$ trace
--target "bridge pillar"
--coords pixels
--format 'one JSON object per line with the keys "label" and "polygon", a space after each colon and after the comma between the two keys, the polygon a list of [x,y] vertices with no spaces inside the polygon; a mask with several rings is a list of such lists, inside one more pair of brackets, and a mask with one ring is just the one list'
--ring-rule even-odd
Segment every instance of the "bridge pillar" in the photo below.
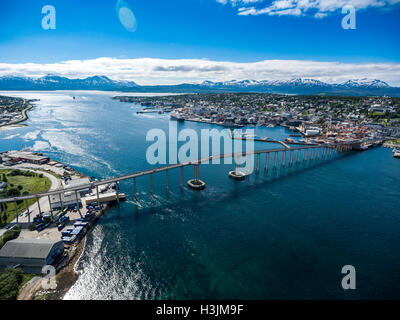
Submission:
{"label": "bridge pillar", "polygon": [[282,152],[284,153],[283,154],[281,163],[281,167],[285,167],[286,154],[286,150]]}
{"label": "bridge pillar", "polygon": [[269,153],[270,152],[266,153],[266,157],[265,164],[264,168],[265,172],[268,172],[269,168]]}
{"label": "bridge pillar", "polygon": [[62,199],[61,193],[59,193],[59,198],[62,211],[64,208],[63,202]]}
{"label": "bridge pillar", "polygon": [[137,192],[137,187],[136,178],[133,178],[134,194],[134,198],[136,202],[138,201]]}
{"label": "bridge pillar", "polygon": [[97,205],[100,206],[99,195],[99,189],[97,185],[96,187],[96,193],[97,201]]}
{"label": "bridge pillar", "polygon": [[183,179],[184,173],[184,169],[182,165],[180,168],[180,187],[182,191],[183,189],[183,181],[184,177]]}
{"label": "bridge pillar", "polygon": [[116,184],[116,190],[117,204],[120,205],[119,192],[119,181],[117,181]]}
{"label": "bridge pillar", "polygon": [[25,199],[25,204],[27,212],[28,218],[28,223],[32,222],[31,221],[30,217],[30,213],[28,201],[29,200]]}
{"label": "bridge pillar", "polygon": [[77,208],[80,216],[82,219],[82,214],[80,208],[78,198],[78,194],[77,190],[75,190],[76,202]]}
{"label": "bridge pillar", "polygon": [[151,197],[153,200],[154,196],[154,190],[153,177],[153,173],[150,173],[150,191]]}
{"label": "bridge pillar", "polygon": [[292,167],[293,161],[293,156],[294,154],[292,149],[290,152],[290,159],[289,166]]}
{"label": "bridge pillar", "polygon": [[198,164],[194,164],[194,179],[188,181],[188,185],[191,189],[199,191],[202,190],[204,190],[206,186],[205,182],[201,181],[199,178],[199,166]]}
{"label": "bridge pillar", "polygon": [[166,171],[166,193],[169,193],[169,179],[168,168]]}
{"label": "bridge pillar", "polygon": [[15,201],[14,200],[14,204],[16,215],[16,221],[18,225],[18,220],[19,216],[18,218],[17,202]]}
{"label": "bridge pillar", "polygon": [[298,165],[301,151],[300,150],[296,150],[296,154],[297,152],[296,157],[296,165]]}
{"label": "bridge pillar", "polygon": [[274,152],[274,157],[273,168],[275,171],[277,164],[277,156],[278,152]]}
{"label": "bridge pillar", "polygon": [[49,205],[51,216],[53,216],[53,212],[51,204],[51,200],[50,195],[48,195],[48,199]]}
{"label": "bridge pillar", "polygon": [[256,171],[259,172],[260,168],[260,154],[257,154],[256,157]]}
{"label": "bridge pillar", "polygon": [[42,215],[40,204],[39,199],[40,198],[36,197],[37,202],[38,206],[39,214],[41,217]]}

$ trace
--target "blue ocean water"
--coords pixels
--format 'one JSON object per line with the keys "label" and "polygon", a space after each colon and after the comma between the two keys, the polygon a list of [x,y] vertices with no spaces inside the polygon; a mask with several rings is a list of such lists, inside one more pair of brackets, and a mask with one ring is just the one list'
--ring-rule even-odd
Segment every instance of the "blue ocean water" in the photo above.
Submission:
{"label": "blue ocean water", "polygon": [[[207,189],[200,193],[179,190],[179,171],[170,172],[170,194],[165,192],[165,174],[155,175],[155,199],[151,200],[149,178],[138,179],[140,206],[135,206],[133,199],[133,185],[131,181],[121,183],[121,190],[128,195],[128,201],[108,211],[88,236],[85,253],[77,267],[81,272],[79,279],[67,294],[65,299],[387,299],[400,298],[400,161],[392,157],[390,149],[376,148],[365,152],[353,153],[333,160],[274,171],[255,173],[242,183],[229,180],[227,174],[234,166],[230,164],[200,166],[200,176],[207,184]],[[69,164],[85,174],[102,179],[152,168],[145,159],[147,147],[152,143],[145,141],[148,129],[159,128],[168,132],[169,115],[147,114],[136,114],[140,106],[110,99],[120,93],[100,92],[57,92],[3,92],[2,94],[42,99],[29,114],[28,126],[0,131],[0,151],[26,147],[43,152],[56,160]],[[357,290],[345,291],[341,286],[343,265],[353,265],[357,272]],[[255,128],[257,135],[285,139],[290,133],[283,128]],[[178,123],[178,129],[191,128],[198,132],[202,129],[219,127],[195,122]],[[258,143],[255,148],[277,148],[274,144]],[[192,168],[185,168],[185,181],[193,176]]]}

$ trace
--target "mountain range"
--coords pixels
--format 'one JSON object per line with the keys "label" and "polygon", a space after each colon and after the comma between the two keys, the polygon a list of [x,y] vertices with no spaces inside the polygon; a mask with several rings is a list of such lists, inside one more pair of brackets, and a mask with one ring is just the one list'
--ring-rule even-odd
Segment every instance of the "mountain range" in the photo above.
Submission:
{"label": "mountain range", "polygon": [[367,95],[382,96],[384,95],[400,97],[400,88],[390,86],[386,82],[375,79],[365,79],[349,80],[340,84],[330,84],[313,79],[297,78],[289,80],[234,80],[223,82],[219,82],[205,81],[199,84],[193,84],[187,83],[176,85],[163,85],[141,86],[132,81],[119,81],[113,80],[105,76],[95,76],[82,79],[74,79],[53,75],[49,75],[35,79],[27,77],[9,76],[0,77],[0,90],[97,90],[114,91],[137,92],[148,92],[163,93],[167,92],[176,93],[199,93],[252,92],[286,94],[315,94],[338,95]]}

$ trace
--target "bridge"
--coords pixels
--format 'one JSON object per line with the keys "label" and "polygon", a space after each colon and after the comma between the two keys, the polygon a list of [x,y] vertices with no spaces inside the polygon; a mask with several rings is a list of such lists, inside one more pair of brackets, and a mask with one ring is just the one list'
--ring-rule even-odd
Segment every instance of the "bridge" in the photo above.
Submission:
{"label": "bridge", "polygon": [[[203,164],[208,164],[213,161],[229,158],[233,159],[242,157],[251,156],[255,156],[255,171],[259,173],[261,164],[261,157],[265,155],[264,167],[264,171],[275,170],[280,166],[282,168],[289,166],[289,167],[310,161],[331,159],[337,154],[352,151],[354,144],[350,143],[337,143],[335,144],[314,144],[310,145],[270,149],[258,150],[243,152],[214,155],[204,158],[187,162],[169,165],[153,169],[138,172],[118,177],[91,182],[92,183],[47,192],[33,195],[26,195],[17,197],[0,199],[0,207],[3,211],[3,205],[9,203],[14,203],[17,222],[18,224],[18,216],[17,203],[25,202],[27,215],[30,217],[30,212],[28,204],[28,199],[36,199],[39,207],[39,212],[41,212],[39,199],[47,196],[51,209],[51,201],[50,196],[59,196],[61,206],[64,207],[62,203],[62,194],[67,193],[75,193],[76,204],[79,211],[79,201],[78,192],[85,189],[96,190],[97,202],[100,205],[99,187],[105,185],[116,184],[116,200],[119,205],[120,199],[119,186],[119,182],[129,180],[133,180],[133,194],[135,201],[138,201],[138,196],[136,179],[141,177],[150,176],[150,192],[152,199],[154,196],[154,186],[153,177],[155,174],[165,172],[165,182],[166,192],[169,193],[169,171],[176,169],[180,169],[180,188],[184,190],[184,167],[193,166],[194,172],[193,179],[188,181],[189,188],[200,190],[204,189],[205,183],[199,179],[199,166]],[[235,160],[234,160],[235,169],[239,168]],[[273,158],[272,164],[269,158]]]}

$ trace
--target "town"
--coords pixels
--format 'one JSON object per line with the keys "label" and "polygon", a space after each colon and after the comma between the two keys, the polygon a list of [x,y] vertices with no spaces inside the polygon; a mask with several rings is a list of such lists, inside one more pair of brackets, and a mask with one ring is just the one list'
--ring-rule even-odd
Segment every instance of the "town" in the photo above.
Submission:
{"label": "town", "polygon": [[0,127],[19,123],[27,120],[26,112],[32,108],[31,103],[37,100],[26,100],[21,98],[17,98],[4,96],[0,96]]}
{"label": "town", "polygon": [[[301,142],[331,143],[357,140],[361,142],[377,139],[389,140],[394,138],[394,148],[399,146],[396,139],[400,138],[400,98],[382,97],[371,97],[309,96],[245,93],[231,93],[227,94],[191,94],[156,97],[129,97],[119,96],[114,98],[123,102],[140,103],[144,108],[143,112],[171,112],[171,118],[180,121],[195,121],[218,124],[228,127],[257,126],[265,126],[269,127],[282,126],[297,132],[302,137]],[[287,142],[295,142],[290,137]]]}

